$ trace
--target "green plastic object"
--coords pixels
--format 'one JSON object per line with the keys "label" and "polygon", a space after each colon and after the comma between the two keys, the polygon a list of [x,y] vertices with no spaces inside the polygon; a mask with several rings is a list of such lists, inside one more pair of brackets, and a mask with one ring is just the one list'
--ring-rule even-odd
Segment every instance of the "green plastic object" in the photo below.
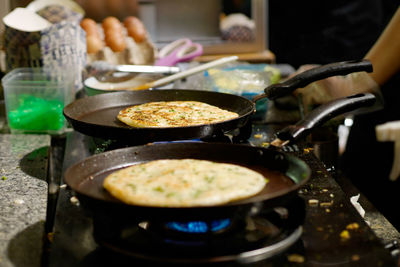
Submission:
{"label": "green plastic object", "polygon": [[8,116],[9,124],[12,129],[35,131],[58,130],[62,129],[64,125],[64,119],[62,111],[64,106],[62,102],[58,100],[48,100],[30,95],[26,94],[18,96],[19,106],[15,109],[9,111]]}
{"label": "green plastic object", "polygon": [[31,133],[60,134],[64,133],[67,127],[66,121],[63,115],[63,108],[74,99],[74,93],[73,78],[69,72],[58,72],[54,70],[39,68],[17,68],[6,74],[2,80],[8,123],[11,133]]}

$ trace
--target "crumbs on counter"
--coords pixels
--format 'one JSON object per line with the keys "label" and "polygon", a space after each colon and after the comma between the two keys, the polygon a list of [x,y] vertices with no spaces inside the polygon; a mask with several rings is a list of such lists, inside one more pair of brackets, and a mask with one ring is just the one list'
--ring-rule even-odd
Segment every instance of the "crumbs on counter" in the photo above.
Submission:
{"label": "crumbs on counter", "polygon": [[305,189],[300,189],[299,192],[299,194],[303,194],[308,192],[307,188],[303,188]]}
{"label": "crumbs on counter", "polygon": [[72,196],[70,199],[70,202],[74,205],[79,206],[80,203],[79,202],[78,198],[76,196]]}
{"label": "crumbs on counter", "polygon": [[14,202],[16,205],[21,205],[25,203],[26,202],[22,199],[15,199]]}
{"label": "crumbs on counter", "polygon": [[287,258],[289,262],[300,263],[304,263],[305,259],[304,256],[297,254],[289,254]]}
{"label": "crumbs on counter", "polygon": [[309,205],[312,206],[317,206],[319,202],[317,199],[309,199],[308,202]]}
{"label": "crumbs on counter", "polygon": [[50,243],[52,243],[54,239],[54,232],[50,232],[47,234],[47,238]]}
{"label": "crumbs on counter", "polygon": [[347,230],[355,230],[359,228],[359,224],[355,222],[354,223],[348,224],[346,227]]}
{"label": "crumbs on counter", "polygon": [[333,200],[332,200],[328,202],[321,202],[320,205],[322,207],[329,207],[333,205]]}
{"label": "crumbs on counter", "polygon": [[360,256],[357,254],[355,254],[351,256],[351,260],[353,261],[357,261],[360,260]]}
{"label": "crumbs on counter", "polygon": [[350,239],[351,236],[349,231],[353,231],[358,229],[359,228],[359,224],[355,222],[353,223],[351,223],[347,225],[345,230],[344,230],[340,233],[340,237],[342,241],[346,241],[346,240]]}
{"label": "crumbs on counter", "polygon": [[304,147],[303,152],[306,154],[310,153],[313,149],[314,148],[305,148]]}
{"label": "crumbs on counter", "polygon": [[342,241],[346,241],[346,240],[350,239],[350,234],[348,230],[344,230],[340,233],[340,237]]}

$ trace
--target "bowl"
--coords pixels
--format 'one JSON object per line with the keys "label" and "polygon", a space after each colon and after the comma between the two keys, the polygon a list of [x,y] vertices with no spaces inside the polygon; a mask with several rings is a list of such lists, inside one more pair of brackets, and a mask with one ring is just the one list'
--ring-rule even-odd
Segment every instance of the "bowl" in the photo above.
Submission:
{"label": "bowl", "polygon": [[84,80],[84,89],[87,95],[91,96],[104,93],[108,93],[129,90],[129,88],[137,87],[138,86],[152,81],[158,77],[150,74],[141,73],[129,79],[122,82],[100,82],[97,78],[93,76],[88,78]]}
{"label": "bowl", "polygon": [[84,84],[84,89],[87,95],[90,96],[96,95],[98,94],[116,92],[121,90],[116,89],[112,89],[113,87],[113,85],[107,85],[110,83],[104,83],[100,82],[94,77],[90,77],[85,80],[84,81],[83,86]]}

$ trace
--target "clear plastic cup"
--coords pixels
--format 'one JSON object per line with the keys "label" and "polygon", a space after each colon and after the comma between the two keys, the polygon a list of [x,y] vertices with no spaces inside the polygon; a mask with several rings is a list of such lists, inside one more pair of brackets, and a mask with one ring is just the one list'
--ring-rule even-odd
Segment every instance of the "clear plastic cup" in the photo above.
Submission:
{"label": "clear plastic cup", "polygon": [[10,129],[11,133],[35,133],[58,134],[64,133],[67,125],[66,121],[63,115],[63,107],[74,99],[74,90],[73,79],[71,72],[65,71],[64,72],[39,68],[17,68],[6,74],[2,80],[8,125]]}

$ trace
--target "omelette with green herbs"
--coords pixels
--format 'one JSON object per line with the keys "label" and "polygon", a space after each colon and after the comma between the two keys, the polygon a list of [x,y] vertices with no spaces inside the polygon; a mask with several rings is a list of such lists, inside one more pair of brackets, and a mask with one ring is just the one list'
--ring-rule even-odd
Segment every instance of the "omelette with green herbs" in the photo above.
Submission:
{"label": "omelette with green herbs", "polygon": [[228,111],[206,103],[195,101],[161,101],[159,102],[152,102],[128,107],[120,111],[117,118],[124,123],[130,126],[143,128],[146,127],[180,127],[216,123],[236,118],[240,115],[234,112]]}
{"label": "omelette with green herbs", "polygon": [[212,162],[207,160],[187,159],[163,159],[130,166],[116,171],[107,176],[104,182],[103,186],[111,195],[127,204],[143,206],[164,207],[184,207],[207,206],[219,205],[253,196],[261,191],[267,183],[267,179],[261,174],[248,168],[233,164]]}

